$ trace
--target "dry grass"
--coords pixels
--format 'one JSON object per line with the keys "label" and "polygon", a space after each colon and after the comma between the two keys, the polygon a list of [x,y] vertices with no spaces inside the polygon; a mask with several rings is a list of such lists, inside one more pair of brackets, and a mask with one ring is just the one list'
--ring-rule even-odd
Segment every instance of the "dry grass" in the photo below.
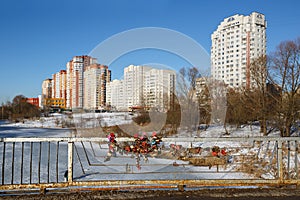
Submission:
{"label": "dry grass", "polygon": [[130,136],[130,135],[126,133],[118,126],[111,126],[109,127],[103,127],[85,128],[80,128],[74,129],[74,133],[73,131],[75,137],[105,137],[110,133],[112,132],[117,134],[119,138],[120,137],[126,137]]}

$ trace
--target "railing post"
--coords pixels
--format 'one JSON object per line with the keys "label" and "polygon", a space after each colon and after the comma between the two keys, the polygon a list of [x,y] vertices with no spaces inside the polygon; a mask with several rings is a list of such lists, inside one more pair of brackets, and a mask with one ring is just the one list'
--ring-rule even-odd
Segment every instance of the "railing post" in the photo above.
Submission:
{"label": "railing post", "polygon": [[283,159],[282,145],[282,141],[279,141],[277,142],[278,146],[278,156],[277,160],[278,164],[278,178],[279,184],[282,184],[283,182],[283,161],[282,157]]}
{"label": "railing post", "polygon": [[296,139],[295,144],[295,162],[294,160],[295,164],[295,168],[294,168],[296,172],[296,176],[297,184],[296,186],[299,190],[300,186],[300,183],[298,171],[298,142]]}
{"label": "railing post", "polygon": [[73,181],[73,142],[69,141],[68,144],[68,183],[72,183]]}

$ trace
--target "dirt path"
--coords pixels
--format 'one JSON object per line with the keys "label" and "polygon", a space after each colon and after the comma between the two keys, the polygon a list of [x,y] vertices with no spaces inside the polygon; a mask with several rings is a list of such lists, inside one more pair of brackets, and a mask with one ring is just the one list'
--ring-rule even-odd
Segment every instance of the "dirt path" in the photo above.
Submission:
{"label": "dirt path", "polygon": [[242,200],[270,200],[268,199],[277,200],[300,200],[300,189],[286,189],[280,188],[272,189],[268,189],[205,189],[190,191],[178,192],[180,191],[134,191],[121,192],[113,191],[115,192],[105,191],[92,191],[68,193],[57,194],[51,193],[47,193],[46,195],[34,194],[34,195],[0,196],[0,199],[7,199],[30,200],[36,199],[53,200],[59,199],[62,200],[73,200],[78,199],[91,200],[100,199],[98,200],[110,199],[114,200],[118,199],[128,199],[151,200],[166,200],[170,199],[175,200],[185,199],[194,200],[219,200],[223,199]]}

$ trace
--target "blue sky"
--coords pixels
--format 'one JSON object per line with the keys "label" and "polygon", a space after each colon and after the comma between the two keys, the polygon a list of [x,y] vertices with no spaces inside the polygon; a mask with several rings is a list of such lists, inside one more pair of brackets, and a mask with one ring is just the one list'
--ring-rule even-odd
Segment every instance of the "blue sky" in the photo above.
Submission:
{"label": "blue sky", "polygon": [[[87,0],[83,1],[75,0],[2,0],[0,10],[0,51],[1,65],[0,82],[0,102],[11,100],[14,96],[22,94],[28,97],[35,97],[40,94],[42,81],[58,71],[65,68],[66,63],[75,55],[86,55],[100,43],[114,35],[127,30],[144,27],[160,27],[174,30],[189,36],[202,46],[208,53],[211,45],[210,35],[224,18],[236,14],[248,15],[254,11],[265,14],[268,23],[267,32],[267,45],[268,53],[274,51],[276,46],[282,41],[295,39],[300,36],[300,1],[296,0],[186,0],[111,0],[104,1],[100,0]],[[130,64],[159,63],[165,63],[177,69],[188,63],[167,52],[152,52],[148,50],[149,55],[144,52],[133,52],[123,56],[111,65],[113,77],[118,78],[123,72],[123,68]]]}

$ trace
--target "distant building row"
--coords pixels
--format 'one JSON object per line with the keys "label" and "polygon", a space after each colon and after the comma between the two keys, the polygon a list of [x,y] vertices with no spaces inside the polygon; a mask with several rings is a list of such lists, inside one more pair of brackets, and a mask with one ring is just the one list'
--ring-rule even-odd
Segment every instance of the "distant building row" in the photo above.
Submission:
{"label": "distant building row", "polygon": [[149,109],[153,109],[161,111],[165,111],[169,109],[174,97],[175,90],[176,72],[172,70],[157,69],[147,66],[138,66],[130,65],[124,69],[124,80],[114,80],[107,84],[107,105],[117,110],[125,110],[129,108],[134,109],[134,108],[145,107]]}
{"label": "distant building row", "polygon": [[[66,64],[66,70],[62,70],[52,75],[52,78],[44,81],[42,88],[42,101],[44,106],[60,107],[70,109],[99,109],[114,108],[118,110],[124,110],[133,107],[144,106],[154,108],[161,110],[167,109],[173,97],[175,90],[175,82],[176,76],[174,71],[157,69],[146,66],[138,66],[130,65],[124,69],[124,80],[115,80],[111,82],[111,72],[107,66],[98,64],[96,59],[89,56],[76,56]],[[266,44],[267,40],[266,33],[267,23],[264,15],[253,11],[249,16],[235,15],[225,18],[211,35],[211,78],[222,81],[228,86],[239,88],[239,87],[248,88],[255,86],[255,82],[250,69],[251,61],[254,59],[266,54]],[[199,80],[200,85],[204,85],[203,79]]]}
{"label": "distant building row", "polygon": [[157,69],[146,66],[137,66],[131,65],[124,69],[124,80],[115,80],[111,82],[111,72],[106,65],[102,65],[98,64],[96,59],[89,56],[76,56],[66,64],[66,70],[62,70],[52,75],[52,79],[47,79],[42,82],[42,102],[43,106],[55,108],[72,109],[100,110],[105,109],[127,110],[133,107],[139,107],[144,106],[150,108],[155,108],[161,110],[165,110],[169,108],[170,103],[175,91],[175,85],[176,71]]}
{"label": "distant building row", "polygon": [[111,73],[107,66],[98,64],[96,59],[89,56],[84,55],[82,56],[76,56],[70,61],[66,65],[66,70],[62,70],[52,75],[52,79],[47,79],[43,81],[42,86],[42,98],[43,106],[54,107],[68,109],[81,109],[87,107],[98,107],[105,106],[106,87],[106,83],[111,80]]}

